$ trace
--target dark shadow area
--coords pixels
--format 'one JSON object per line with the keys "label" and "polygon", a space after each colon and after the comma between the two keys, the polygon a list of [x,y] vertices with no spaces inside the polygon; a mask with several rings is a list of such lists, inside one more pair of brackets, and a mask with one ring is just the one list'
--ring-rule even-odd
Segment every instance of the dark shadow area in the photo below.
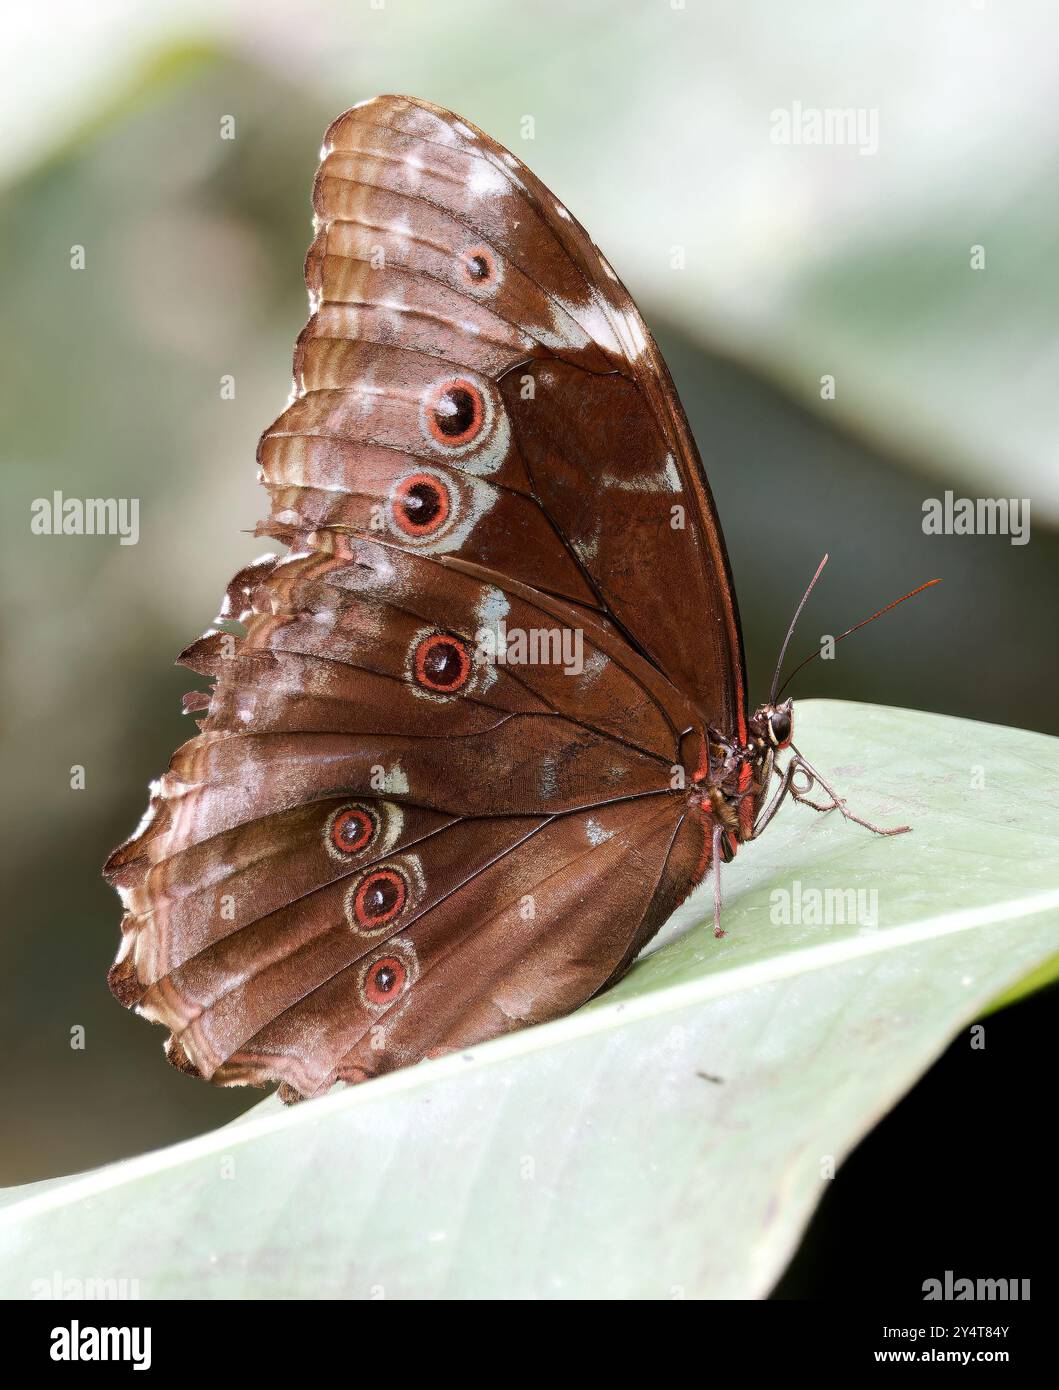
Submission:
{"label": "dark shadow area", "polygon": [[1017,546],[1003,536],[926,536],[922,530],[924,500],[953,489],[960,497],[968,486],[885,454],[847,431],[829,425],[825,410],[812,415],[769,382],[733,362],[700,352],[662,325],[653,324],[693,428],[724,527],[737,589],[747,654],[751,701],[764,698],[786,626],[822,554],[832,556],[793,641],[789,666],[818,645],[821,633],[836,634],[927,579],[941,577],[943,583],[839,645],[833,662],[818,662],[795,680],[789,693],[910,707],[1052,733],[1059,732],[1059,703],[1050,695],[1059,681],[1059,648],[1051,637],[1059,575],[1059,535],[1035,526],[1030,544]]}
{"label": "dark shadow area", "polygon": [[863,1308],[922,1298],[923,1281],[953,1272],[953,1277],[1031,1279],[1033,1301],[1045,1301],[1056,1281],[1050,1263],[1055,1155],[1047,1121],[1059,986],[1053,986],[984,1020],[984,1049],[975,1050],[965,1029],[919,1083],[852,1153],[831,1182],[792,1263],[771,1296],[777,1299],[849,1300]]}

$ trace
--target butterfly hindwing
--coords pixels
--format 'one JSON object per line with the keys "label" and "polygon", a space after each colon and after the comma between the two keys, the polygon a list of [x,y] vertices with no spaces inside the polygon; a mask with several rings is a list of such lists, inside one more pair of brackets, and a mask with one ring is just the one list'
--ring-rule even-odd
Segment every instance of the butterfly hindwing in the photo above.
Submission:
{"label": "butterfly hindwing", "polygon": [[[461,891],[420,912],[405,929],[365,949],[317,989],[309,991],[247,1041],[217,1079],[246,1080],[263,1066],[304,1094],[316,1094],[337,1080],[354,1081],[566,1012],[594,994],[617,968],[629,943],[625,924],[630,913],[638,919],[647,911],[662,876],[676,830],[670,813],[656,801],[618,804],[529,827],[513,850],[479,869]],[[306,1035],[315,1040],[311,1050],[303,1046]]]}

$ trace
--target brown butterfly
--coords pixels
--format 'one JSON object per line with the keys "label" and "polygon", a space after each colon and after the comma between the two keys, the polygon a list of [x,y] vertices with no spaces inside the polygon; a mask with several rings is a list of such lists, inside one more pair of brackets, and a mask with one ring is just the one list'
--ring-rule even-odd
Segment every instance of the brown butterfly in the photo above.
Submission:
{"label": "brown butterfly", "polygon": [[423,101],[383,96],[356,106],[329,127],[313,194],[317,231],[305,264],[312,314],[294,350],[294,401],[262,437],[257,454],[272,513],[258,530],[292,548],[256,561],[232,580],[216,624],[179,659],[213,683],[184,702],[205,717],[154,787],[145,821],[104,868],[124,902],[123,941],[109,980],[118,1000],[171,1030],[166,1052],[173,1065],[221,1084],[280,1082],[284,1099],[308,1096],[569,1012],[619,976],[693,886],[763,828],[788,793],[804,801],[815,776],[829,798],[814,807],[848,811],[794,749],[781,777],[775,753],[792,745],[791,700],[747,710],[741,633],[725,545],[705,475],[668,371],[631,298],[582,227],[519,160],[465,120]]}

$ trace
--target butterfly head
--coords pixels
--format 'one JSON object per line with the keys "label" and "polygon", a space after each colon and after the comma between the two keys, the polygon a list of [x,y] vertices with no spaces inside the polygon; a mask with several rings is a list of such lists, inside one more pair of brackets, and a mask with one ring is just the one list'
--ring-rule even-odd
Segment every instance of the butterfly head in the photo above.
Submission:
{"label": "butterfly head", "polygon": [[793,700],[789,698],[776,704],[770,702],[759,706],[749,721],[750,733],[755,740],[759,740],[762,746],[777,751],[788,747],[793,737]]}

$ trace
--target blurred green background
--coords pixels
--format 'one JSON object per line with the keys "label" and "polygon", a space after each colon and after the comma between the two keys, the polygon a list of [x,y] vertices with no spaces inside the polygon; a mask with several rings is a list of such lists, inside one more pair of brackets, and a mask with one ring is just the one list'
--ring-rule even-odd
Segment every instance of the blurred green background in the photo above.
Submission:
{"label": "blurred green background", "polygon": [[[6,1117],[0,1183],[22,1182],[97,1164],[217,1125],[259,1097],[211,1090],[164,1065],[160,1034],[114,1004],[104,980],[118,937],[119,907],[98,868],[141,815],[148,783],[191,729],[178,700],[194,681],[172,658],[209,623],[229,575],[265,547],[249,534],[265,507],[255,480],[255,441],[286,403],[293,341],[307,314],[300,264],[311,236],[309,194],[323,130],[336,113],[378,91],[404,91],[453,107],[515,150],[589,228],[640,305],[670,364],[710,476],[732,555],[755,699],[763,696],[788,617],[823,550],[833,558],[794,646],[796,656],[925,578],[946,582],[810,667],[793,692],[905,705],[1056,732],[1059,480],[1056,434],[1059,25],[1050,6],[952,0],[917,3],[723,3],[481,3],[141,4],[116,0],[103,10],[51,1],[5,19],[0,226],[4,521],[2,610],[5,906],[2,1017]],[[30,503],[59,489],[69,496],[139,497],[141,540],[31,535]],[[924,536],[922,502],[944,494],[1032,499],[1033,538]],[[770,115],[793,104],[877,110],[879,151],[773,144]],[[71,246],[85,246],[85,270],[70,270]],[[835,375],[835,400],[820,399],[822,375]],[[71,766],[86,768],[85,789],[70,789]],[[985,247],[985,270],[969,268],[973,245]],[[235,376],[235,399],[220,399],[223,374]],[[74,1026],[87,1030],[84,1050],[69,1046]],[[219,138],[230,114],[237,138]]]}

